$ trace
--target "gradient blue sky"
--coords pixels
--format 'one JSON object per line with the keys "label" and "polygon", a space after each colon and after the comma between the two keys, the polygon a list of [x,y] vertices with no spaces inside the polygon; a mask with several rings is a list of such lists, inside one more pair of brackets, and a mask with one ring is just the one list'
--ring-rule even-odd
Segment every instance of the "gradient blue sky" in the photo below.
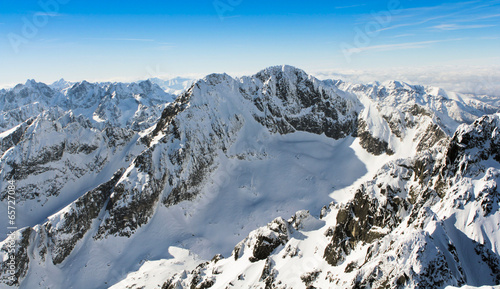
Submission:
{"label": "gradient blue sky", "polygon": [[33,1],[1,0],[0,5],[0,86],[22,82],[30,78],[49,83],[61,78],[73,81],[86,79],[91,81],[106,80],[126,81],[156,77],[193,74],[197,76],[215,72],[227,72],[231,74],[252,74],[270,65],[289,64],[311,71],[358,69],[380,69],[428,67],[441,65],[456,66],[494,67],[500,65],[500,1],[457,1],[399,0],[362,2],[356,1],[260,1],[241,0],[173,1],[144,0],[140,1],[50,0]]}

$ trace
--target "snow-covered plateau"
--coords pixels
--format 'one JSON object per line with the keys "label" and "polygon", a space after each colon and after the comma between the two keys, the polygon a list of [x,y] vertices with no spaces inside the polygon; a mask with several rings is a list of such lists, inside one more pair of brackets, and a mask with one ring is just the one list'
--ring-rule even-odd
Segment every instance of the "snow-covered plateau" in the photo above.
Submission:
{"label": "snow-covered plateau", "polygon": [[[50,85],[30,80],[11,89],[0,90],[0,208],[1,232],[6,237],[13,225],[19,228],[0,243],[0,288],[111,288],[116,289],[149,288],[500,288],[500,195],[497,184],[500,180],[500,108],[473,96],[395,81],[362,85],[335,80],[319,80],[292,66],[274,66],[250,76],[235,78],[225,74],[212,74],[196,81],[179,78],[167,81],[156,79],[133,83],[70,83],[62,80]],[[15,185],[15,225],[8,224],[9,185]]]}

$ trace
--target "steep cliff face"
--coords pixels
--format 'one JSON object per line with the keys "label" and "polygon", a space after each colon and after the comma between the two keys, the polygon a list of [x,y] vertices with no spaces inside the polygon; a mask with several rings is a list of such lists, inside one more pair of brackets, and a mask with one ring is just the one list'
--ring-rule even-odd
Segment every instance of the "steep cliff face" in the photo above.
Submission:
{"label": "steep cliff face", "polygon": [[257,120],[273,132],[288,133],[299,131],[303,131],[318,134],[324,134],[329,138],[340,139],[356,133],[357,113],[353,110],[360,104],[354,99],[348,97],[333,87],[325,85],[321,82],[309,76],[303,71],[286,66],[269,68],[260,72],[250,79],[243,78],[244,87],[241,92],[253,101],[260,113],[253,115]]}
{"label": "steep cliff face", "polygon": [[[340,285],[364,286],[384,279],[387,284],[423,284],[425,277],[431,286],[442,284],[465,284],[466,272],[460,275],[443,267],[442,258],[449,262],[449,253],[427,255],[439,249],[430,226],[436,226],[434,208],[443,201],[455,183],[448,181],[457,174],[446,166],[468,155],[456,134],[449,138],[458,125],[486,112],[459,100],[437,95],[420,87],[397,83],[360,86],[330,81],[320,81],[291,66],[269,67],[253,76],[235,79],[225,74],[214,74],[201,79],[169,103],[161,89],[151,83],[94,85],[83,81],[44,98],[48,104],[56,97],[61,105],[48,110],[41,101],[40,113],[23,117],[0,135],[2,154],[1,175],[16,182],[20,204],[37,212],[25,215],[35,222],[3,242],[3,255],[8,256],[6,242],[17,240],[16,252],[25,264],[16,269],[17,283],[10,282],[6,273],[0,273],[4,284],[29,288],[109,287],[149,260],[173,259],[168,247],[178,246],[207,259],[218,253],[233,256],[227,259],[219,256],[187,273],[168,269],[171,274],[153,286],[205,288],[217,285],[285,287],[288,270],[298,283],[289,283],[293,288],[310,287],[327,280]],[[389,272],[389,255],[395,252],[390,242],[397,242],[404,251],[398,261],[414,258],[419,269]],[[495,216],[495,190],[492,186],[484,206]],[[488,245],[472,237],[484,258],[494,258]],[[313,258],[318,265],[306,270],[294,268],[305,258]],[[443,275],[434,281],[421,272],[443,269]],[[494,156],[498,142],[485,140],[478,146],[485,146]],[[193,264],[192,258],[180,253],[183,264]],[[415,232],[396,240],[408,228]],[[341,202],[321,209],[333,199]],[[267,227],[250,232],[274,219]],[[52,278],[49,272],[63,277]],[[294,215],[287,221],[282,218]]]}

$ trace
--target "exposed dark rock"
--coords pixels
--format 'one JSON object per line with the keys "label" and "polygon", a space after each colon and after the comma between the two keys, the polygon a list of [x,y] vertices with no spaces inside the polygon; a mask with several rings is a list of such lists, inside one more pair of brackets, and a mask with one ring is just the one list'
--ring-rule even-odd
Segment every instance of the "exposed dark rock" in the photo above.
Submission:
{"label": "exposed dark rock", "polygon": [[364,187],[357,191],[353,200],[344,207],[339,210],[337,216],[337,225],[333,228],[333,232],[327,232],[327,236],[331,235],[332,239],[325,249],[324,254],[325,259],[331,266],[336,266],[342,263],[358,242],[370,243],[384,236],[382,228],[393,228],[399,224],[401,220],[397,215],[397,211],[402,211],[407,209],[409,205],[404,203],[407,202],[396,196],[395,191],[390,186],[386,186],[385,190],[388,197],[386,204],[382,205],[375,199],[368,197]]}
{"label": "exposed dark rock", "polygon": [[415,116],[421,116],[419,115],[429,116],[431,115],[430,112],[427,111],[427,109],[419,105],[415,104],[409,109],[409,111],[410,113]]}
{"label": "exposed dark rock", "polygon": [[322,271],[320,270],[316,270],[314,271],[308,272],[304,274],[300,277],[303,283],[309,288],[314,281],[316,281],[316,280]]}
{"label": "exposed dark rock", "polygon": [[[9,286],[19,286],[22,280],[28,272],[30,260],[28,250],[33,229],[29,227],[17,231],[20,236],[17,240],[15,235],[11,235],[0,249],[2,251],[10,258],[0,263],[0,280]],[[13,260],[14,265],[8,264]]]}
{"label": "exposed dark rock", "polygon": [[475,246],[474,250],[481,258],[484,263],[486,263],[491,270],[491,275],[495,283],[496,284],[500,284],[500,257],[496,254],[490,249],[489,249],[484,245],[480,243],[475,242]]}
{"label": "exposed dark rock", "polygon": [[66,145],[64,142],[59,144],[48,147],[44,147],[41,151],[37,152],[36,156],[27,160],[17,163],[13,161],[8,162],[9,166],[13,169],[10,172],[9,178],[17,180],[21,180],[25,178],[30,175],[40,174],[48,169],[43,166],[50,162],[59,161],[62,157],[65,150]]}
{"label": "exposed dark rock", "polygon": [[[77,243],[89,230],[94,220],[105,206],[114,186],[120,177],[123,170],[121,170],[115,174],[111,180],[88,192],[76,200],[68,211],[64,213],[63,224],[54,224],[50,221],[44,224],[38,234],[39,238],[37,245],[40,256],[43,260],[49,248],[52,255],[52,263],[57,264],[63,262],[72,251]],[[17,275],[18,279],[24,277],[27,271],[29,261],[27,251],[30,244],[30,235],[33,231],[30,227],[21,231],[21,237],[18,241],[18,249],[16,255],[16,259],[18,271]],[[3,267],[6,263],[1,263]]]}
{"label": "exposed dark rock", "polygon": [[385,140],[381,140],[372,136],[370,132],[367,129],[365,120],[358,120],[358,130],[357,135],[360,141],[360,145],[367,151],[375,155],[380,155],[386,152],[389,156],[395,153],[390,149],[388,144]]}
{"label": "exposed dark rock", "polygon": [[156,137],[161,131],[165,130],[178,114],[185,110],[189,102],[192,93],[195,86],[194,83],[188,90],[176,98],[174,102],[169,104],[163,111],[160,118],[151,134],[150,134],[143,138],[145,143],[149,146],[152,139]]}
{"label": "exposed dark rock", "polygon": [[64,213],[63,224],[57,224],[57,230],[51,222],[45,223],[45,229],[52,244],[50,244],[52,255],[53,264],[61,264],[72,251],[78,241],[83,238],[90,228],[94,220],[104,208],[112,192],[115,185],[122,175],[124,168],[113,175],[111,180],[86,193],[75,201],[73,206],[68,212]]}
{"label": "exposed dark rock", "polygon": [[[137,228],[147,223],[151,217],[155,206],[159,198],[160,192],[157,188],[145,187],[140,194],[134,187],[133,191],[125,191],[123,184],[118,184],[114,189],[115,195],[109,201],[106,209],[109,213],[110,217],[104,220],[104,221],[100,226],[96,235],[95,238],[103,238],[107,235],[113,235],[117,234],[120,236],[130,237]],[[114,202],[123,195],[132,196],[128,206],[122,206],[120,203]]]}
{"label": "exposed dark rock", "polygon": [[258,235],[256,242],[253,249],[253,256],[249,260],[253,262],[260,260],[266,259],[278,246],[283,245],[288,241],[288,225],[285,220],[280,219],[276,219],[267,227],[272,231],[277,234],[267,235]]}
{"label": "exposed dark rock", "polygon": [[0,155],[10,148],[17,145],[24,137],[25,133],[27,127],[31,125],[33,121],[33,117],[24,122],[14,131],[7,136],[1,139],[0,140]]}
{"label": "exposed dark rock", "polygon": [[191,272],[191,276],[190,289],[204,289],[212,287],[215,283],[215,281],[214,277],[208,277],[208,278],[204,276],[204,273],[209,262],[205,262],[200,264]]}
{"label": "exposed dark rock", "polygon": [[267,258],[259,280],[259,281],[264,282],[265,286],[265,289],[269,289],[276,288],[273,283],[275,282],[275,279],[278,272],[272,267],[274,267],[274,263],[271,258]]}
{"label": "exposed dark rock", "polygon": [[403,136],[401,131],[402,129],[402,125],[400,121],[401,120],[396,120],[391,118],[391,116],[386,116],[384,115],[383,117],[386,121],[387,122],[392,133],[398,137],[398,138],[402,138],[402,136]]}
{"label": "exposed dark rock", "polygon": [[189,176],[187,180],[179,183],[173,188],[168,196],[163,200],[163,204],[167,206],[171,206],[179,203],[183,201],[192,200],[199,194],[199,187],[204,179],[211,171],[211,166],[213,162],[212,156],[211,153],[204,155],[197,157],[195,161],[193,162],[194,164],[193,172]]}
{"label": "exposed dark rock", "polygon": [[361,275],[361,271],[360,273],[359,271],[356,277],[353,281],[352,287],[353,289],[372,288],[373,284],[382,277],[383,274],[378,266],[376,266],[370,273],[364,276]]}
{"label": "exposed dark rock", "polygon": [[215,281],[210,279],[206,280],[205,280],[198,284],[194,289],[204,289],[211,288],[215,283]]}
{"label": "exposed dark rock", "polygon": [[[442,287],[446,284],[450,284],[449,282],[454,280],[455,277],[449,268],[448,264],[446,261],[445,256],[441,253],[440,253],[432,259],[424,269],[417,277],[418,281],[415,287],[420,289],[429,288],[438,288]],[[423,251],[422,254],[426,254]]]}
{"label": "exposed dark rock", "polygon": [[348,264],[347,265],[344,271],[345,273],[349,273],[353,271],[358,268],[358,266],[357,262],[353,261]]}
{"label": "exposed dark rock", "polygon": [[220,254],[216,254],[211,260],[211,262],[215,263],[214,264],[223,259],[225,258]]}
{"label": "exposed dark rock", "polygon": [[498,117],[494,115],[487,115],[478,119],[472,124],[466,127],[462,126],[455,133],[451,140],[446,153],[447,155],[446,168],[450,168],[452,173],[459,171],[465,173],[465,168],[467,168],[469,163],[475,163],[482,160],[486,160],[491,157],[498,162],[500,162],[500,134],[499,129],[500,125],[500,121]]}
{"label": "exposed dark rock", "polygon": [[[303,71],[294,69],[290,67],[274,67],[267,70],[260,72],[255,76],[264,83],[264,92],[272,91],[268,94],[264,93],[263,98],[257,98],[253,100],[256,107],[263,113],[265,117],[254,115],[255,119],[265,126],[272,132],[283,134],[291,133],[295,131],[303,131],[318,134],[324,134],[329,138],[339,139],[356,133],[357,121],[357,115],[352,109],[352,104],[347,100],[338,96],[332,91],[326,91],[315,84]],[[276,95],[277,100],[271,96],[273,91]],[[245,92],[244,96],[250,94]]]}
{"label": "exposed dark rock", "polygon": [[425,132],[419,138],[419,142],[417,146],[417,152],[419,152],[427,150],[431,148],[437,143],[441,140],[446,138],[447,136],[445,133],[438,125],[434,124],[430,124],[427,128]]}
{"label": "exposed dark rock", "polygon": [[174,284],[172,280],[172,278],[163,283],[162,287],[160,288],[163,289],[175,289],[177,284]]}
{"label": "exposed dark rock", "polygon": [[408,279],[408,277],[404,272],[404,274],[397,278],[396,284],[398,287],[398,288],[403,286],[407,283]]}
{"label": "exposed dark rock", "polygon": [[285,245],[289,237],[289,224],[283,218],[277,218],[265,227],[260,228],[250,233],[249,237],[248,237],[236,245],[233,251],[233,253],[235,260],[239,259],[246,248],[252,250],[252,256],[249,257],[249,261],[254,262],[266,259],[273,251],[281,245]]}

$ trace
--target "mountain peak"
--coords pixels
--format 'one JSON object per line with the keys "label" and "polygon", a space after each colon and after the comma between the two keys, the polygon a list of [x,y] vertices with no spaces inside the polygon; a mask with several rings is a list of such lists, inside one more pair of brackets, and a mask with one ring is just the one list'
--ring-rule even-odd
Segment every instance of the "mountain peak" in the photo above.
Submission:
{"label": "mountain peak", "polygon": [[35,80],[36,79],[27,79],[25,84],[28,85],[28,84],[37,83]]}
{"label": "mountain peak", "polygon": [[28,87],[35,87],[37,85],[37,81],[36,83],[35,79],[29,79],[25,82],[25,86]]}
{"label": "mountain peak", "polygon": [[264,69],[257,73],[256,75],[267,75],[282,76],[303,75],[307,75],[307,73],[303,70],[290,65],[279,65],[275,66],[272,66]]}

